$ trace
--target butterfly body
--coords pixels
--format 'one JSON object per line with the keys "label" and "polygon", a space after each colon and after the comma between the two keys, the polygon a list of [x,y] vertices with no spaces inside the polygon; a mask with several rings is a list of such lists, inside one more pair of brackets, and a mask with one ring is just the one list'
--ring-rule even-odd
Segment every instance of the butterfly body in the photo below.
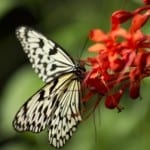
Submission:
{"label": "butterfly body", "polygon": [[80,100],[82,96],[81,87],[81,83],[83,79],[85,73],[85,69],[83,65],[78,64],[71,58],[67,52],[56,43],[51,40],[49,40],[44,36],[38,32],[30,28],[26,27],[21,27],[17,29],[17,36],[35,71],[39,76],[46,84],[46,85],[30,97],[19,110],[14,118],[13,125],[16,130],[21,132],[25,131],[29,131],[37,133],[45,129],[49,130],[48,131],[50,144],[57,148],[61,147],[69,140],[76,128],[79,123],[82,119],[80,112]]}

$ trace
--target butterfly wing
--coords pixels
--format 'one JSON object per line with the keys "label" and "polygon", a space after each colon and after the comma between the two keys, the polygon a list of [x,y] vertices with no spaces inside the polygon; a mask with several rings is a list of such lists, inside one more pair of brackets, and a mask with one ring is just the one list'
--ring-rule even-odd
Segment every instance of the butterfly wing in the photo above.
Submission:
{"label": "butterfly wing", "polygon": [[77,79],[73,78],[72,78],[70,83],[66,86],[65,86],[63,91],[58,95],[57,99],[59,99],[59,103],[57,105],[60,107],[56,107],[55,112],[52,117],[49,121],[48,123],[49,137],[49,143],[58,148],[63,146],[66,142],[68,140],[69,140],[73,133],[75,131],[78,124],[81,120],[80,110],[79,101],[81,96],[80,89],[80,83]]}
{"label": "butterfly wing", "polygon": [[75,131],[78,124],[81,120],[80,109],[79,102],[81,94],[80,89],[80,81],[78,81],[77,76],[73,73],[68,73],[63,75],[62,75],[49,83],[41,89],[28,100],[20,109],[16,115],[14,120],[13,123],[14,128],[18,131],[26,131],[39,132],[43,130],[47,127],[48,127],[49,135],[49,141],[53,146],[58,148],[63,146],[66,142],[71,137],[73,132]]}
{"label": "butterfly wing", "polygon": [[37,32],[30,28],[26,27],[19,27],[16,31],[17,38],[18,38],[26,54],[27,54],[32,66],[35,70],[35,71],[43,81],[47,83],[49,82],[60,75],[64,73],[73,71],[74,69],[75,64],[73,60],[64,49],[59,46],[54,42],[51,40],[49,40],[40,33]]}
{"label": "butterfly wing", "polygon": [[51,113],[52,109],[53,108],[49,109],[51,101],[50,102],[50,97],[49,93],[50,89],[54,86],[54,82],[52,82],[46,85],[37,92],[27,100],[21,108],[20,108],[15,117],[13,123],[13,125],[16,130],[21,132],[24,131],[41,132],[44,128],[45,130],[46,124],[47,126],[47,121]]}

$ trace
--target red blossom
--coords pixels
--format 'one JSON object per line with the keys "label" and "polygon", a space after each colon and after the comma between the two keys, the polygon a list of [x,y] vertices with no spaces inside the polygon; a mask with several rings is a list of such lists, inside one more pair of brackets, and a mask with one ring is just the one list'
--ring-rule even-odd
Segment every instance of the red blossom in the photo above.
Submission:
{"label": "red blossom", "polygon": [[120,98],[122,97],[123,93],[123,91],[118,91],[120,92],[116,92],[115,94],[107,96],[105,102],[105,106],[108,108],[113,109],[117,107],[118,107],[118,103],[120,102]]}
{"label": "red blossom", "polygon": [[133,32],[136,31],[142,27],[147,21],[149,18],[150,14],[149,10],[147,13],[143,14],[137,14],[133,17],[132,22],[131,28],[129,29]]}
{"label": "red blossom", "polygon": [[143,0],[144,4],[149,5],[150,4],[150,0]]}
{"label": "red blossom", "polygon": [[132,99],[137,99],[140,95],[140,82],[139,81],[135,81],[134,83],[133,81],[131,85],[130,83],[130,90],[129,88],[130,96]]}
{"label": "red blossom", "polygon": [[[108,108],[116,108],[120,109],[119,104],[122,96],[127,88],[129,90],[129,94],[132,99],[137,99],[140,95],[140,86],[141,80],[145,77],[150,76],[150,53],[148,50],[150,47],[150,36],[142,32],[141,29],[145,24],[149,18],[150,14],[150,6],[146,6],[137,9],[131,12],[120,10],[113,13],[111,19],[111,29],[107,34],[100,29],[94,29],[90,32],[89,37],[94,43],[89,49],[90,52],[96,52],[96,56],[91,58],[86,59],[89,65],[90,63],[91,68],[86,77],[84,81],[84,86],[88,87],[90,96],[86,95],[86,101],[88,101],[88,96],[89,98],[96,93],[105,96],[105,106]],[[128,29],[121,27],[122,24],[131,19],[131,24]]]}
{"label": "red blossom", "polygon": [[133,17],[133,13],[131,12],[126,11],[122,10],[117,10],[119,11],[115,11],[112,15],[111,19],[112,25],[112,30],[113,30],[119,27],[120,24],[128,20]]}

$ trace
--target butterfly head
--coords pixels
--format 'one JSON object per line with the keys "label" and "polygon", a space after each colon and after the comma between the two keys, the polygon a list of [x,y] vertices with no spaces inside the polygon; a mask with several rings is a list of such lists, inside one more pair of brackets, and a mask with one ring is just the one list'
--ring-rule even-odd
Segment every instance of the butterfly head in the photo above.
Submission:
{"label": "butterfly head", "polygon": [[77,64],[76,67],[75,71],[76,69],[76,72],[75,72],[77,76],[78,76],[80,80],[83,80],[85,76],[86,69],[85,69],[84,65],[81,64]]}

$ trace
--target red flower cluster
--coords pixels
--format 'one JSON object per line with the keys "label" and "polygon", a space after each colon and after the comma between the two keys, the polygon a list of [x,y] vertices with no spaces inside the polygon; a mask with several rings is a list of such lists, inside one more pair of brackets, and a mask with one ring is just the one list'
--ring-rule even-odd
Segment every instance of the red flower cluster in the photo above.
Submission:
{"label": "red flower cluster", "polygon": [[150,4],[150,0],[143,0],[144,4],[149,5]]}
{"label": "red flower cluster", "polygon": [[[89,37],[95,44],[90,47],[89,50],[91,52],[95,52],[97,56],[86,59],[91,68],[92,69],[88,72],[84,81],[84,86],[88,87],[89,91],[88,95],[82,101],[87,101],[90,97],[96,93],[102,95],[106,97],[105,104],[107,108],[116,108],[120,109],[119,103],[121,98],[124,93],[125,89],[129,89],[130,96],[133,100],[140,96],[140,86],[141,80],[145,77],[150,76],[150,52],[146,49],[150,48],[150,36],[145,34],[141,31],[141,27],[145,25],[150,16],[150,6],[146,6],[137,9],[131,12],[120,10],[113,13],[111,19],[111,30],[107,33],[106,33],[99,29],[95,29],[90,32]],[[120,26],[129,19],[132,22],[128,30]]]}

